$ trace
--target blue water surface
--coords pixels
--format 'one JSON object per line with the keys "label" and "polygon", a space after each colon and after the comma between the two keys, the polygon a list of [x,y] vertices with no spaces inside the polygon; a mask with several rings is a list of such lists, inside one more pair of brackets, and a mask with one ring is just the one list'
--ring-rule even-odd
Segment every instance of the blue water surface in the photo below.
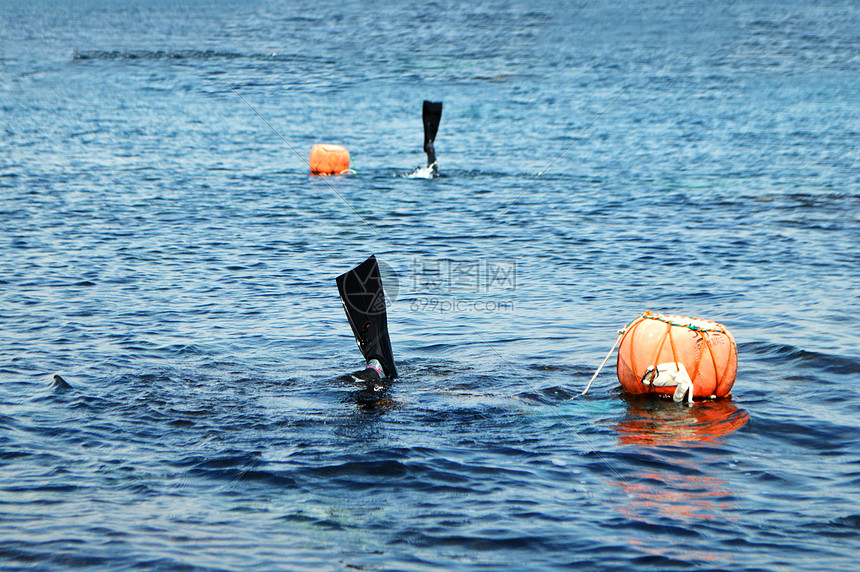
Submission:
{"label": "blue water surface", "polygon": [[[0,568],[430,570],[434,569],[854,570],[860,551],[860,286],[860,9],[856,2],[456,2],[103,1],[0,2]],[[612,346],[618,329],[646,310],[708,318],[725,324],[738,341],[739,371],[732,399],[683,405],[622,395],[611,358],[586,397],[578,396]],[[401,378],[374,392],[336,379],[362,366],[333,279],[372,254],[381,260],[392,341]],[[421,105],[424,99],[445,102],[436,146],[442,177],[409,178],[424,162]],[[318,141],[347,146],[355,175],[321,178],[308,175],[307,155]]]}

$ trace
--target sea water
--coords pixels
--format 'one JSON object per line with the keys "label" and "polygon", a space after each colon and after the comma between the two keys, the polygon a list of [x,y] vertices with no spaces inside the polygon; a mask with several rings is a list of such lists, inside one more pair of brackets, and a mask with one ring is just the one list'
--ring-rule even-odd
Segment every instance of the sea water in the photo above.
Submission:
{"label": "sea water", "polygon": [[[0,15],[0,567],[47,569],[426,569],[853,570],[860,552],[860,393],[860,154],[860,10],[855,2],[399,2],[1,1]],[[624,325],[646,310],[717,320],[738,340],[739,372],[731,400],[682,405],[666,400],[635,400],[620,394],[611,358],[585,397],[578,397]],[[335,380],[363,365],[338,298],[334,278],[374,253],[380,259],[399,379],[378,393]],[[421,109],[423,99],[445,103],[436,144],[440,177],[409,178],[424,163]],[[318,141],[348,147],[355,175],[319,178],[308,175],[307,154]],[[60,374],[72,388],[53,385],[51,375]]]}

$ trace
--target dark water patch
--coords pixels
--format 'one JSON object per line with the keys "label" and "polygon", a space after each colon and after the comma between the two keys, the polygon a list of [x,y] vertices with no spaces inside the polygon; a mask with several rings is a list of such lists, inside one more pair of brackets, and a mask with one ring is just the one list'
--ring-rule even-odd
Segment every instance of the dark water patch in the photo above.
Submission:
{"label": "dark water patch", "polygon": [[[9,550],[11,567],[66,568],[93,557],[100,568],[290,568],[505,569],[524,562],[533,568],[807,570],[856,568],[857,408],[856,265],[856,79],[847,63],[856,44],[854,4],[777,6],[756,0],[725,9],[697,3],[504,6],[382,3],[373,10],[299,2],[287,9],[170,2],[102,10],[76,3],[46,5],[2,3],[0,33],[4,39],[3,137],[13,156],[0,169],[0,305],[6,343],[0,349],[0,463],[0,550]],[[734,401],[685,405],[629,399],[619,392],[611,361],[587,397],[577,397],[615,337],[610,333],[646,308],[725,318],[741,344]],[[393,346],[404,375],[379,391],[334,382],[361,364],[332,281],[349,262],[374,253],[398,270],[398,301],[388,310]],[[433,289],[418,283],[416,260],[516,261],[516,286],[463,288],[463,274]],[[358,173],[316,181],[284,141],[303,157],[316,141],[346,144]],[[423,160],[420,101],[445,101],[436,147],[443,176],[430,180],[406,178]],[[409,304],[425,292],[447,301],[513,301],[510,310],[415,311]],[[54,391],[45,372],[60,371],[74,390]],[[84,542],[42,544],[72,527]],[[39,489],[72,483],[74,491]]]}
{"label": "dark water patch", "polygon": [[837,518],[825,523],[814,522],[808,523],[805,525],[813,530],[817,530],[819,534],[832,537],[841,538],[850,538],[856,536],[860,527],[860,516],[856,514]]}
{"label": "dark water patch", "polygon": [[6,415],[0,412],[0,427],[9,430],[16,429],[18,426],[18,421],[12,416]]}
{"label": "dark water patch", "polygon": [[211,469],[236,468],[240,468],[256,464],[259,460],[259,454],[255,454],[236,450],[238,451],[232,451],[232,455],[230,451],[222,452],[219,457],[199,460],[195,458],[193,468],[204,470]]}
{"label": "dark water patch", "polygon": [[445,534],[434,535],[419,531],[405,531],[391,544],[406,544],[411,546],[440,548],[453,547],[463,550],[480,552],[485,551],[493,551],[501,549],[515,551],[520,551],[524,550],[538,552],[546,548],[553,548],[552,543],[543,538],[526,535],[493,534],[493,531],[471,535]]}
{"label": "dark water patch", "polygon": [[18,450],[10,450],[0,449],[0,461],[11,461],[16,459],[29,457],[33,455],[31,452]]}
{"label": "dark water patch", "polygon": [[185,60],[196,61],[229,60],[259,60],[275,62],[310,63],[324,65],[333,65],[336,61],[331,59],[300,54],[236,52],[230,51],[185,49],[187,50],[75,50],[72,56],[74,61],[151,61],[172,61],[181,62]]}
{"label": "dark water patch", "polygon": [[454,407],[449,409],[434,411],[427,411],[422,414],[418,421],[423,424],[429,425],[442,424],[460,424],[479,423],[489,421],[493,423],[503,423],[508,419],[512,412],[508,410],[500,408],[491,404],[468,407]]}
{"label": "dark water patch", "polygon": [[36,563],[43,562],[51,559],[50,555],[35,550],[31,548],[29,543],[13,542],[2,542],[0,545],[0,556],[7,565],[12,566],[31,567]]}
{"label": "dark water patch", "polygon": [[5,492],[18,493],[16,494],[35,492],[40,494],[59,493],[61,494],[74,493],[86,488],[71,483],[69,484],[43,484],[35,486],[28,486],[23,484],[11,486],[6,486],[1,489]]}
{"label": "dark water patch", "polygon": [[854,439],[860,432],[854,426],[842,426],[834,422],[803,423],[803,418],[795,420],[770,415],[757,418],[750,425],[750,430],[763,435],[772,440],[782,442],[814,451],[820,453],[843,449],[850,446]]}
{"label": "dark water patch", "polygon": [[579,392],[571,392],[570,388],[556,387],[547,387],[536,391],[524,392],[517,395],[518,398],[548,405],[563,403],[572,399],[578,396]]}
{"label": "dark water patch", "polygon": [[[303,526],[312,526],[321,530],[334,531],[343,531],[353,527],[349,527],[340,522],[330,519],[314,517],[302,514],[290,514],[279,517],[279,520],[296,524]],[[348,568],[358,568],[349,565]]]}
{"label": "dark water patch", "polygon": [[676,538],[691,538],[703,536],[701,531],[691,527],[672,526],[672,525],[633,520],[621,519],[616,519],[611,523],[607,523],[605,526],[610,529],[623,530],[625,534],[644,535],[670,536]]}
{"label": "dark water patch", "polygon": [[[840,375],[850,375],[860,372],[860,359],[856,359],[838,355],[826,354],[802,349],[795,346],[761,342],[748,342],[740,345],[739,349],[745,352],[749,351],[757,355],[761,360],[783,366],[788,370],[794,369],[799,370],[817,370]],[[824,379],[822,383],[831,383]]]}
{"label": "dark water patch", "polygon": [[390,460],[368,461],[361,460],[357,461],[352,461],[334,465],[309,469],[310,473],[333,478],[355,477],[360,478],[377,478],[381,479],[389,477],[394,478],[398,478],[403,477],[409,474],[408,467],[400,461],[394,460]]}
{"label": "dark water patch", "polygon": [[276,472],[265,470],[265,464],[259,455],[222,456],[201,461],[184,458],[178,465],[188,467],[185,472],[186,477],[211,479],[216,481],[220,481],[233,487],[239,486],[243,483],[254,483],[284,489],[297,487],[297,481],[292,476]]}
{"label": "dark water patch", "polygon": [[231,479],[235,482],[248,482],[261,484],[276,488],[285,490],[293,488],[297,488],[297,481],[290,476],[262,470],[244,470]]}

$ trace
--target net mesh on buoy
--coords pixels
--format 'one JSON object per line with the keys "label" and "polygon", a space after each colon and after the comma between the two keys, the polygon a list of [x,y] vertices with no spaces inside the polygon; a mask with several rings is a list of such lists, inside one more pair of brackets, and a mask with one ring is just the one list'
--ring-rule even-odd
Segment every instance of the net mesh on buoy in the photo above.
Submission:
{"label": "net mesh on buoy", "polygon": [[689,398],[725,397],[729,395],[737,374],[737,347],[733,336],[723,325],[713,321],[674,315],[664,315],[645,312],[634,320],[620,332],[617,365],[617,375],[624,391],[633,394],[654,393],[677,397],[676,389],[688,380],[691,384]]}

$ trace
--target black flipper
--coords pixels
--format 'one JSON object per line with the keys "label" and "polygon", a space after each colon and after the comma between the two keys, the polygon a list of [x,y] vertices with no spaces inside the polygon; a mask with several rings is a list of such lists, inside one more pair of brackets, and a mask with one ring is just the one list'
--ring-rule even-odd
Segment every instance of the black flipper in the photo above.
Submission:
{"label": "black flipper", "polygon": [[366,361],[370,364],[371,360],[378,360],[385,377],[393,380],[397,375],[388,331],[385,299],[380,272],[375,256],[371,256],[361,264],[348,272],[337,277],[336,281],[345,312],[359,347]]}
{"label": "black flipper", "polygon": [[435,164],[436,160],[435,150],[433,145],[441,118],[443,104],[440,102],[432,102],[424,100],[423,105],[423,113],[422,113],[424,129],[424,150],[427,155],[428,161],[428,166]]}
{"label": "black flipper", "polygon": [[52,377],[51,387],[56,390],[61,390],[63,391],[72,389],[72,386],[58,374],[54,374]]}

